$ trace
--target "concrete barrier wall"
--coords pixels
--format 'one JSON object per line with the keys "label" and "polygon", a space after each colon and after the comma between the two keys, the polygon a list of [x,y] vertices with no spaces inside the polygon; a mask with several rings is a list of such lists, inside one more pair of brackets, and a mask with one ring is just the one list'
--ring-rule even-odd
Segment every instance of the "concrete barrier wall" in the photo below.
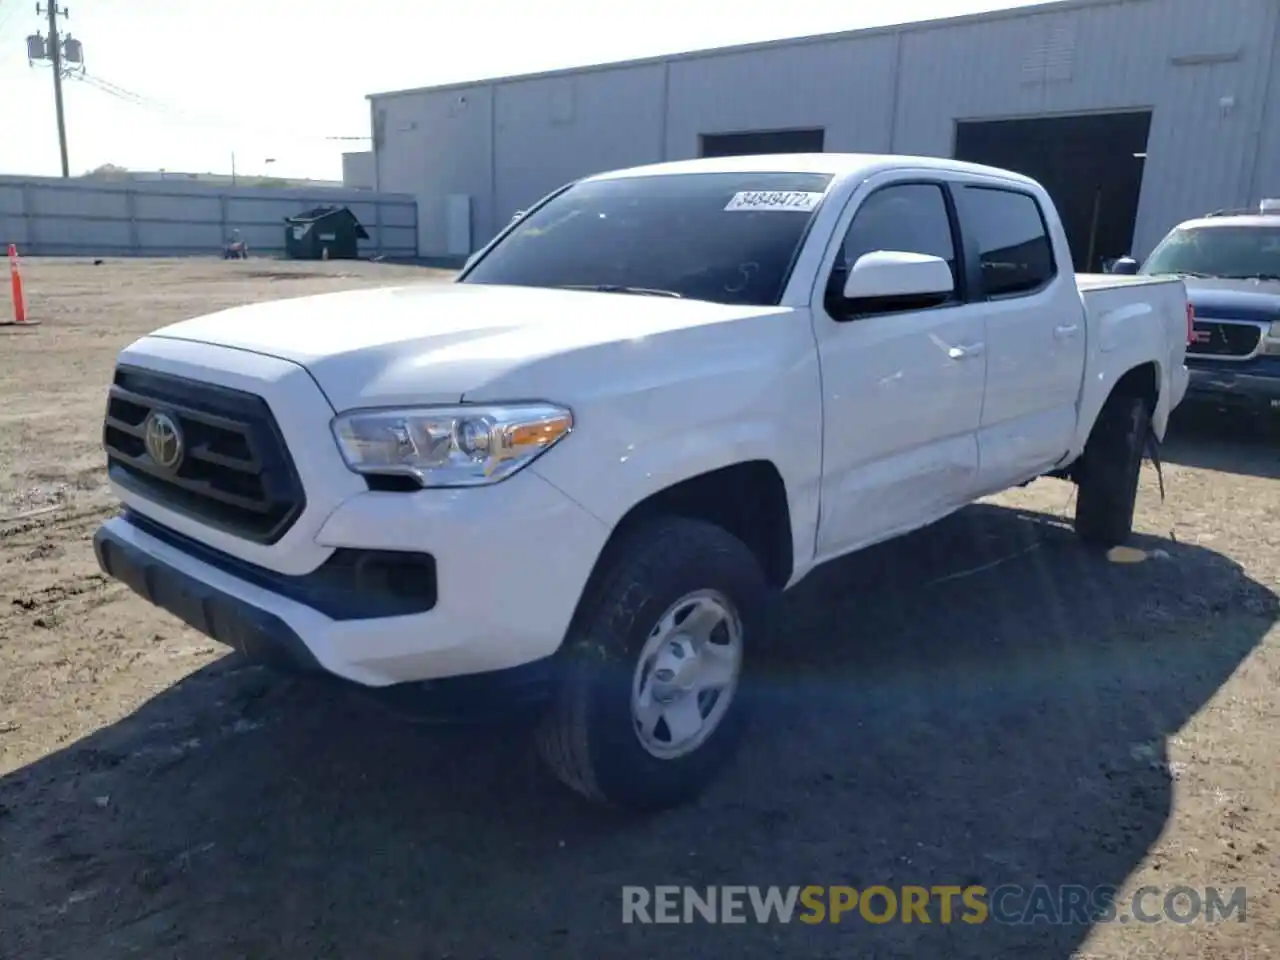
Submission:
{"label": "concrete barrier wall", "polygon": [[254,256],[284,252],[286,226],[283,219],[320,205],[348,206],[371,236],[360,242],[361,255],[411,259],[417,255],[417,202],[412,196],[343,189],[238,187],[170,181],[122,181],[118,183],[93,180],[0,176],[0,244],[16,243],[21,254],[35,256],[183,256],[216,255],[237,229]]}

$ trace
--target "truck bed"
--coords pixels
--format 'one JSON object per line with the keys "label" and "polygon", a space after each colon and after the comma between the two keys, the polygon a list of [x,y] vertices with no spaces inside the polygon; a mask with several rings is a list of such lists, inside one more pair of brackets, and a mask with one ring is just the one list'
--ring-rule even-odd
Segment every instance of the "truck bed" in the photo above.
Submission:
{"label": "truck bed", "polygon": [[1085,293],[1101,290],[1173,282],[1182,282],[1178,279],[1169,277],[1122,275],[1082,273],[1076,275],[1077,286],[1081,293]]}
{"label": "truck bed", "polygon": [[1108,328],[1110,323],[1122,317],[1129,318],[1149,313],[1159,317],[1165,335],[1159,339],[1185,340],[1186,321],[1185,316],[1186,294],[1182,279],[1170,276],[1138,276],[1095,274],[1077,274],[1076,278],[1078,290],[1085,308],[1095,321],[1094,329],[1099,331]]}

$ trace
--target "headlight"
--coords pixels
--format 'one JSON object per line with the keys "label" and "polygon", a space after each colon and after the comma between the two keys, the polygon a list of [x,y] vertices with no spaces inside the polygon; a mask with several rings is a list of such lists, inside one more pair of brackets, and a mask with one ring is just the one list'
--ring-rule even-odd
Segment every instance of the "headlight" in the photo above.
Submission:
{"label": "headlight", "polygon": [[569,409],[545,403],[412,408],[356,411],[338,416],[333,422],[333,431],[344,460],[353,471],[364,474],[403,475],[414,477],[425,487],[464,487],[495,483],[522,469],[568,434],[574,423]]}

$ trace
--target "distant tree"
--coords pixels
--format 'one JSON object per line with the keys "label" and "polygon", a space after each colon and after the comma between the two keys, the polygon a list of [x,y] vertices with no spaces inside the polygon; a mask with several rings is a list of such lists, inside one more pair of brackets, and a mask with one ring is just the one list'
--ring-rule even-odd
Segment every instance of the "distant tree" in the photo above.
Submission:
{"label": "distant tree", "polygon": [[129,173],[128,169],[122,166],[108,163],[99,166],[87,172],[84,176],[86,177],[100,179],[124,179],[128,177]]}
{"label": "distant tree", "polygon": [[281,188],[289,186],[288,181],[279,178],[267,177],[258,177],[260,178],[246,179],[243,185],[254,187]]}

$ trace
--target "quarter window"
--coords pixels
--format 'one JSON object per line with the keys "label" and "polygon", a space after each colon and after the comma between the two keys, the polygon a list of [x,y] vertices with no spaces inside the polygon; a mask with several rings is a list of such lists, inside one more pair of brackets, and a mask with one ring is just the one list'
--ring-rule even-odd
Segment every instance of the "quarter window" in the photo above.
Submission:
{"label": "quarter window", "polygon": [[961,220],[967,232],[975,237],[979,250],[980,265],[984,294],[990,297],[1003,297],[1028,294],[1039,290],[1057,275],[1053,249],[1038,201],[1029,194],[997,188],[966,186],[959,192]]}

